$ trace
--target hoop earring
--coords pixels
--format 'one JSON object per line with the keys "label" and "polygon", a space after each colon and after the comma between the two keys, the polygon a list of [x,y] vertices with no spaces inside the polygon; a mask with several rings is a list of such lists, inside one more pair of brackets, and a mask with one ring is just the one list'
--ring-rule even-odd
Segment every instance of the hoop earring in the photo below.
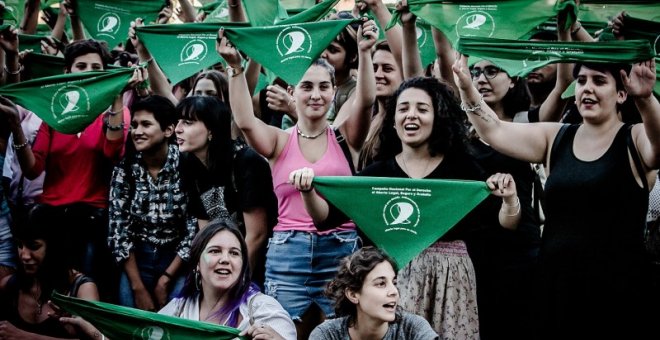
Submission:
{"label": "hoop earring", "polygon": [[199,271],[198,270],[194,270],[194,275],[195,287],[197,291],[201,291],[200,284],[201,286],[201,275]]}

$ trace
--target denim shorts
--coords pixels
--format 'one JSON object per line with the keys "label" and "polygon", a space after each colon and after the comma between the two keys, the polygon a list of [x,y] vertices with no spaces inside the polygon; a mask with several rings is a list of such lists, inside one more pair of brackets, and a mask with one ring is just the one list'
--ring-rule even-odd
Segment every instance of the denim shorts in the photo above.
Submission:
{"label": "denim shorts", "polygon": [[266,265],[265,293],[278,300],[294,321],[299,321],[313,302],[323,311],[326,317],[334,317],[334,310],[333,303],[324,294],[325,287],[335,276],[340,260],[356,251],[362,243],[356,231],[340,231],[324,235],[298,231],[286,231],[282,232],[274,232],[273,237],[269,238]]}
{"label": "denim shorts", "polygon": [[9,215],[0,215],[0,266],[3,266],[12,268],[16,268],[18,258],[17,253],[17,248],[11,233],[10,228],[10,224]]}

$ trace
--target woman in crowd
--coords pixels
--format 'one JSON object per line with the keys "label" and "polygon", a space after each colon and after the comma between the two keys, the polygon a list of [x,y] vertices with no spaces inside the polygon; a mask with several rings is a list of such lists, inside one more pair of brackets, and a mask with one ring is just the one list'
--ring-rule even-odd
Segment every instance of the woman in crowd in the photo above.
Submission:
{"label": "woman in crowd", "polygon": [[[643,305],[649,300],[648,272],[644,258],[642,237],[648,200],[648,185],[660,163],[660,105],[651,92],[655,83],[655,64],[653,60],[636,64],[632,67],[614,64],[577,64],[572,72],[577,81],[575,99],[584,123],[576,125],[553,123],[524,125],[503,121],[484,101],[468,75],[467,56],[461,56],[453,66],[455,80],[459,88],[463,106],[481,138],[503,154],[528,162],[548,164],[549,177],[546,183],[545,224],[539,259],[539,283],[535,286],[540,298],[537,302],[539,326],[536,335],[540,338],[604,338],[621,337],[646,338],[652,309]],[[619,107],[631,96],[643,117],[643,124],[627,125],[618,120]]]}
{"label": "woman in crowd", "polygon": [[180,157],[178,148],[174,141],[174,132],[177,116],[175,106],[166,98],[155,94],[135,102],[131,108],[131,129],[125,157],[114,170],[111,183],[109,216],[110,224],[109,244],[117,263],[123,266],[119,287],[119,303],[126,306],[149,310],[155,310],[165,305],[173,296],[177,295],[183,283],[179,270],[183,262],[188,259],[191,242],[197,230],[197,221],[188,214],[188,197],[179,170]]}
{"label": "woman in crowd", "polygon": [[[203,228],[209,220],[217,218],[232,218],[245,231],[249,254],[250,264],[256,267],[255,274],[263,273],[263,263],[258,259],[263,258],[264,246],[270,227],[275,224],[276,208],[276,199],[272,189],[272,177],[266,160],[249,147],[236,148],[230,134],[231,114],[228,107],[215,96],[193,96],[184,99],[177,106],[179,121],[176,126],[175,131],[179,149],[182,153],[182,173],[189,199],[189,213],[198,219],[199,227]],[[263,279],[257,275],[257,281],[261,284]]]}
{"label": "woman in crowd", "polygon": [[78,338],[75,329],[63,325],[48,315],[55,312],[47,302],[53,292],[88,300],[99,300],[99,294],[95,283],[88,277],[73,269],[67,251],[71,241],[61,229],[52,223],[62,217],[61,212],[51,206],[31,212],[24,224],[13,230],[18,250],[19,265],[16,273],[4,278],[0,282],[0,303],[3,307],[0,310],[0,323],[0,339],[33,339]]}
{"label": "woman in crowd", "polygon": [[242,335],[247,335],[259,339],[296,339],[295,327],[288,314],[276,300],[271,297],[261,293],[255,285],[250,283],[250,272],[247,254],[247,246],[242,235],[235,224],[229,220],[213,220],[194,239],[191,250],[190,268],[180,297],[173,300],[158,313],[175,316],[188,319],[211,322],[236,328],[243,330]]}
{"label": "woman in crowd", "polygon": [[415,340],[430,340],[439,338],[426,320],[419,316],[402,311],[398,305],[399,299],[399,294],[397,286],[397,267],[394,261],[381,250],[373,247],[364,247],[342,260],[336,276],[328,286],[326,294],[333,299],[337,318],[326,321],[315,329],[309,339],[322,340],[367,339],[382,340],[404,339]]}
{"label": "woman in crowd", "polygon": [[[471,339],[479,337],[479,326],[474,269],[463,240],[493,224],[515,230],[520,217],[520,211],[515,184],[510,175],[497,173],[486,180],[488,185],[494,195],[484,201],[448,232],[411,261],[398,275],[403,309],[422,316],[427,319],[433,328],[442,338],[453,339],[464,338]],[[461,115],[459,106],[448,87],[433,78],[419,78],[404,81],[388,104],[381,134],[381,150],[379,155],[383,160],[372,164],[359,174],[366,176],[439,179],[485,180],[486,176],[467,151],[465,122]],[[290,180],[302,194],[306,209],[317,223],[332,218],[333,212],[330,205],[315,192],[311,186],[315,173],[312,168],[302,168],[291,173]],[[502,204],[492,198],[496,196],[502,197]]]}
{"label": "woman in crowd", "polygon": [[[322,58],[313,63],[293,90],[293,96],[298,114],[297,124],[290,130],[285,131],[268,125],[254,116],[250,94],[241,66],[241,56],[220,31],[217,50],[230,66],[230,99],[235,120],[251,146],[271,162],[274,187],[279,203],[279,220],[269,244],[266,266],[266,293],[277,298],[297,323],[299,338],[305,340],[323,316],[332,317],[334,313],[330,302],[323,294],[324,285],[333,278],[339,259],[353,252],[360,244],[353,222],[332,224],[325,233],[320,231],[303,208],[300,194],[288,182],[289,172],[304,166],[313,167],[320,174],[346,176],[351,175],[352,161],[356,159],[368,130],[370,118],[370,109],[374,101],[373,71],[370,50],[376,39],[375,23],[367,20],[359,29],[359,73],[356,91],[357,110],[334,129],[327,124],[326,115],[335,93],[334,69]],[[291,254],[298,253],[300,249],[310,249],[306,255],[292,258]],[[348,158],[339,143],[340,139],[347,149]],[[311,308],[315,304],[319,309]]]}

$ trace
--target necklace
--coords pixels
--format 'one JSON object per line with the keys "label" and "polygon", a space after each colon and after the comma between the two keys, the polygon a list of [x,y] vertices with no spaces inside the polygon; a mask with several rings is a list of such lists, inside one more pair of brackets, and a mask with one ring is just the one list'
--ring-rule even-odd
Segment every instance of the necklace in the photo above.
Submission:
{"label": "necklace", "polygon": [[315,139],[317,138],[326,132],[327,128],[327,125],[322,131],[315,135],[308,135],[302,132],[298,127],[296,128],[298,135],[306,139]]}
{"label": "necklace", "polygon": [[37,291],[35,295],[31,297],[33,297],[37,305],[37,307],[35,313],[36,318],[38,319],[38,318],[42,313],[42,304],[40,300],[41,290],[41,289],[40,285],[37,285]]}
{"label": "necklace", "polygon": [[[411,176],[411,172],[408,169],[405,159],[406,158],[402,155],[400,155],[400,156],[405,173],[407,174],[409,178],[414,178]],[[424,169],[420,178],[424,178],[427,174],[427,171],[432,159],[433,158],[428,158]]]}

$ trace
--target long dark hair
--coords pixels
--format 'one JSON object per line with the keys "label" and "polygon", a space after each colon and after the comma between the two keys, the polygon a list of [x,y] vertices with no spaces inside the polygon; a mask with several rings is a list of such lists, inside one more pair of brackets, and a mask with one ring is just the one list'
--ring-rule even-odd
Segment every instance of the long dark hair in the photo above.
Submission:
{"label": "long dark hair", "polygon": [[351,325],[355,322],[357,315],[357,306],[347,298],[345,294],[347,290],[354,292],[360,292],[367,276],[378,264],[385,262],[389,262],[396,274],[398,269],[396,264],[393,259],[382,250],[371,246],[367,246],[360,249],[351,255],[345,257],[340,263],[336,276],[327,286],[325,293],[334,303],[335,312],[337,317],[342,317],[347,316]]}
{"label": "long dark hair", "polygon": [[194,91],[198,83],[201,79],[207,79],[211,81],[214,85],[216,89],[218,98],[222,101],[226,103],[229,108],[230,106],[229,97],[228,82],[224,74],[219,71],[215,70],[207,70],[200,73],[196,76],[192,88],[193,94],[194,96]]}
{"label": "long dark hair", "polygon": [[217,97],[205,96],[192,96],[186,98],[179,103],[176,108],[179,119],[184,119],[197,121],[201,121],[211,133],[212,137],[209,142],[208,153],[206,163],[211,173],[220,174],[223,178],[228,179],[231,174],[233,154],[232,150],[231,127],[231,114],[228,106]]}
{"label": "long dark hair", "polygon": [[28,277],[22,265],[18,266],[16,275],[19,288],[24,291],[29,291],[35,279],[39,282],[41,289],[39,301],[43,303],[49,299],[52,292],[57,291],[62,294],[66,294],[70,287],[70,274],[73,267],[73,258],[70,254],[71,244],[69,238],[53,221],[63,220],[62,209],[45,205],[38,205],[29,212],[26,221],[16,226],[11,230],[18,246],[28,247],[37,240],[43,240],[46,246],[44,260],[40,265],[35,277]]}
{"label": "long dark hair", "polygon": [[457,100],[448,86],[431,77],[416,77],[404,81],[388,101],[386,105],[386,111],[380,136],[381,144],[373,160],[383,160],[391,158],[401,152],[402,148],[401,142],[394,127],[395,123],[394,117],[398,98],[405,90],[413,88],[424,90],[431,98],[434,111],[434,119],[432,132],[429,138],[429,149],[432,156],[449,153],[465,151],[467,134],[465,114],[461,110]]}
{"label": "long dark hair", "polygon": [[225,230],[231,232],[239,241],[241,248],[241,255],[243,264],[236,284],[229,290],[227,303],[212,315],[220,320],[226,318],[226,325],[233,327],[237,327],[240,313],[239,309],[241,304],[246,303],[251,296],[259,292],[258,287],[250,282],[251,272],[249,267],[248,250],[247,245],[242,234],[235,223],[228,219],[216,219],[211,221],[208,225],[197,234],[192,242],[189,261],[187,262],[188,272],[184,285],[180,294],[181,298],[192,298],[199,294],[201,300],[203,292],[198,281],[197,283],[198,276],[196,268],[200,260],[202,253],[211,239],[218,233]]}

